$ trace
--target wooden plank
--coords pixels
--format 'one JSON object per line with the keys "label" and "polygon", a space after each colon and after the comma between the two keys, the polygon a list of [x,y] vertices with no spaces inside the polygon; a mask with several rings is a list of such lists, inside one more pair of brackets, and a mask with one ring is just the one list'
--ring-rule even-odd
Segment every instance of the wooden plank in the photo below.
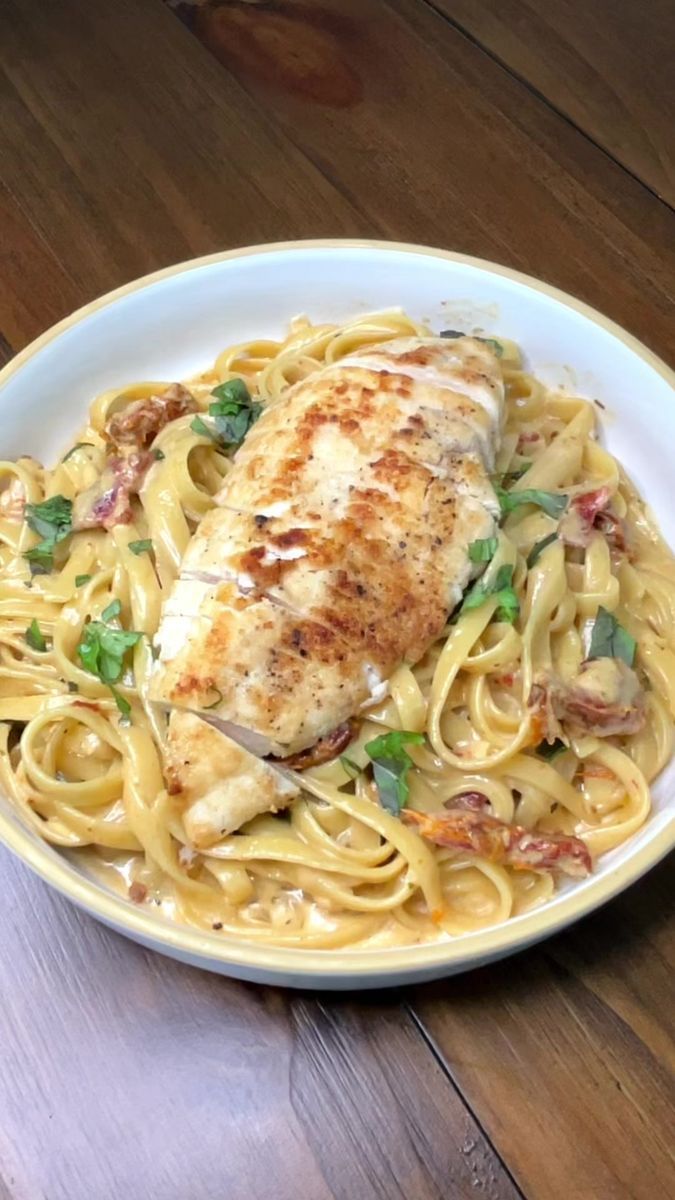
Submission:
{"label": "wooden plank", "polygon": [[539,949],[502,964],[418,992],[412,1008],[499,1152],[505,1155],[524,1192],[541,1200],[568,1200],[572,1197],[612,1200],[643,1200],[675,1194],[672,1120],[675,1102],[675,1009],[673,1002],[673,974],[675,967],[675,930],[671,859],[601,912]]}
{"label": "wooden plank", "polygon": [[308,0],[282,3],[272,5],[206,3],[189,16],[194,33],[301,150],[355,202],[366,208],[385,236],[442,245],[501,261],[553,282],[602,309],[666,354],[675,347],[671,302],[675,262],[675,221],[672,212],[431,8],[417,0]]}
{"label": "wooden plank", "polygon": [[537,91],[661,197],[675,207],[675,73],[673,63],[675,40],[675,7],[670,0],[648,0],[636,6],[627,0],[564,0],[543,5],[540,0],[433,0],[433,5]]}
{"label": "wooden plank", "polygon": [[493,1200],[518,1200],[520,1194],[401,1004],[377,998],[362,1006],[255,988],[198,972],[142,950],[93,922],[46,888],[3,850],[0,854],[0,903],[4,915],[0,985],[0,1194],[15,1200],[118,1200],[122,1196],[142,1196],[152,1200],[198,1197],[202,1200],[404,1200],[474,1200],[477,1193]]}
{"label": "wooden plank", "polygon": [[[374,231],[347,200],[282,136],[158,1],[139,4],[129,0],[94,7],[85,0],[46,0],[39,7],[27,0],[9,0],[0,7],[0,107],[0,150],[4,181],[33,235],[49,245],[50,252],[77,287],[79,304],[132,278],[169,263],[231,246],[304,236],[355,235]],[[33,300],[45,303],[43,326],[62,314],[62,304],[50,303],[49,289]],[[32,319],[16,335],[20,344],[34,334]]]}

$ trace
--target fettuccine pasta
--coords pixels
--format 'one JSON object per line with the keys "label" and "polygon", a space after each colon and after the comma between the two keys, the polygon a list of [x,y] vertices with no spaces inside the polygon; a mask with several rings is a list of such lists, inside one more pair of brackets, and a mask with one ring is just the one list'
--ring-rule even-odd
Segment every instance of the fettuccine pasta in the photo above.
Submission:
{"label": "fettuccine pasta", "polygon": [[[54,496],[74,502],[93,491],[109,466],[106,425],[129,404],[164,393],[171,383],[153,380],[112,390],[94,399],[86,426],[56,468],[46,469],[30,457],[0,464],[0,785],[34,829],[55,846],[82,856],[88,870],[169,918],[263,943],[314,948],[401,945],[452,937],[509,919],[550,899],[557,885],[556,870],[517,865],[424,835],[443,814],[462,804],[539,837],[560,833],[581,839],[593,859],[629,839],[650,815],[650,784],[671,757],[675,708],[675,561],[620,466],[595,438],[596,413],[589,401],[548,390],[524,369],[517,346],[498,338],[507,394],[507,417],[497,468],[500,485],[512,498],[520,491],[564,496],[560,511],[509,501],[488,571],[509,567],[520,611],[505,620],[496,591],[478,605],[450,615],[444,635],[413,668],[403,663],[391,678],[387,698],[363,713],[347,755],[297,774],[303,792],[286,813],[260,816],[201,852],[190,845],[182,825],[180,797],[170,795],[162,769],[167,717],[147,697],[163,597],[175,579],[191,535],[231,467],[231,456],[186,413],[168,422],[152,441],[152,462],[126,516],[111,528],[81,527],[30,559],[40,533],[25,514]],[[280,402],[287,387],[362,346],[429,331],[394,309],[335,326],[296,319],[283,341],[256,340],[224,349],[211,369],[185,385],[204,414],[214,385],[239,377],[263,407]],[[588,717],[588,691],[576,691],[599,613],[614,637],[633,647],[644,720],[612,730],[615,700],[600,679],[597,709]],[[408,821],[381,807],[365,747],[388,729],[424,734],[424,741],[409,743]],[[124,668],[114,686],[90,670],[78,651],[93,621],[138,634],[125,650]]]}

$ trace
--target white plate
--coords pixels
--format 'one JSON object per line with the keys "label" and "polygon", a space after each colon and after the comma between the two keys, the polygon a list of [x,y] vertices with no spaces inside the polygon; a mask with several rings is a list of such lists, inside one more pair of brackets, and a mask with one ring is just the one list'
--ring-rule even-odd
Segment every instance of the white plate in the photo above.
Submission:
{"label": "white plate", "polygon": [[[606,440],[658,514],[664,535],[675,545],[671,452],[675,439],[674,375],[638,341],[593,310],[561,292],[508,269],[460,255],[413,246],[374,242],[320,241],[270,245],[232,251],[172,267],[112,292],[57,325],[26,349],[0,375],[3,458],[29,452],[49,462],[69,444],[96,392],[134,380],[182,378],[209,364],[225,345],[257,335],[277,337],[292,316],[305,312],[315,321],[337,321],[374,309],[397,306],[434,327],[497,332],[522,345],[534,374],[605,404],[602,420]],[[263,947],[171,924],[155,912],[135,906],[86,876],[76,858],[59,853],[27,829],[7,799],[0,798],[0,839],[50,884],[107,925],[145,945],[195,965],[242,978],[285,985],[330,988],[379,987],[436,978],[500,958],[549,935],[601,905],[642,875],[675,845],[675,766],[671,763],[654,788],[654,812],[642,830],[620,848],[602,858],[592,878],[566,886],[547,906],[501,925],[436,945],[372,951],[304,951]]]}

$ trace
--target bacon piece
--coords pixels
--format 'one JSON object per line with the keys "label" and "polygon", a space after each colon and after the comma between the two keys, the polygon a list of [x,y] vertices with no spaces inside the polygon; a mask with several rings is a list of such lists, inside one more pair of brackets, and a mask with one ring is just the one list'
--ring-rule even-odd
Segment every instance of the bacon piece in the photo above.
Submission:
{"label": "bacon piece", "polygon": [[491,807],[489,799],[484,793],[477,791],[464,791],[453,796],[444,802],[444,808],[449,809],[458,809],[477,812],[489,812]]}
{"label": "bacon piece", "polygon": [[114,414],[106,424],[105,431],[108,441],[116,448],[132,446],[139,450],[147,449],[160,431],[169,423],[191,412],[197,412],[197,405],[191,393],[182,384],[174,383],[161,394],[133,402],[118,413]]}
{"label": "bacon piece", "polygon": [[297,771],[303,771],[323,764],[331,760],[344,751],[353,739],[356,731],[356,723],[351,720],[340,725],[329,734],[319,739],[309,748],[287,758],[271,758],[270,762],[275,762]]}
{"label": "bacon piece", "polygon": [[420,813],[405,809],[402,814],[407,823],[415,826],[422,837],[438,845],[457,851],[482,856],[494,862],[520,870],[559,872],[571,876],[584,877],[592,870],[592,863],[589,850],[581,839],[568,835],[530,831],[521,826],[504,822],[480,812],[452,809],[436,814]]}
{"label": "bacon piece", "polygon": [[561,737],[562,730],[554,709],[553,696],[555,688],[551,681],[542,677],[533,683],[530,693],[528,704],[530,711],[533,736],[532,740],[533,744],[538,744],[544,740],[551,744]]}
{"label": "bacon piece", "polygon": [[104,470],[99,480],[76,498],[73,507],[73,527],[74,531],[98,527],[110,529],[116,525],[129,523],[133,517],[131,498],[140,491],[148,470],[156,460],[151,452],[145,450],[140,452],[133,452],[125,456],[115,456],[108,459]]}
{"label": "bacon piece", "polygon": [[560,720],[578,726],[585,732],[599,737],[632,734],[643,728],[646,718],[644,694],[636,673],[621,660],[603,657],[583,663],[579,674],[569,687],[553,689],[552,703],[555,714]]}
{"label": "bacon piece", "polygon": [[627,549],[626,531],[624,523],[609,507],[611,493],[607,486],[589,492],[576,495],[571,500],[567,511],[561,519],[559,527],[559,536],[567,545],[587,549],[593,532],[601,532],[612,549],[625,553]]}

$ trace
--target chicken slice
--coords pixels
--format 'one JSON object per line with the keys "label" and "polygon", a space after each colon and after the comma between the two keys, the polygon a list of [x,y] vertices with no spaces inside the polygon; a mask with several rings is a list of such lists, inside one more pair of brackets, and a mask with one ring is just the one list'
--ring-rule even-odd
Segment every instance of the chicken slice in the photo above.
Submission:
{"label": "chicken slice", "polygon": [[470,542],[494,534],[498,509],[488,476],[501,433],[503,382],[497,356],[474,338],[397,340],[352,356],[302,381],[263,414],[238,453],[213,509],[202,522],[182,563],[182,577],[165,607],[159,634],[161,654],[150,692],[154,700],[198,713],[254,753],[284,758],[307,750],[384,694],[388,678],[402,661],[415,664],[441,632],[475,569],[467,556]]}
{"label": "chicken slice", "polygon": [[191,843],[199,850],[207,847],[263,812],[276,811],[288,805],[299,793],[299,789],[289,778],[221,733],[200,716],[176,709],[170,716],[165,761],[168,787],[171,794],[179,796],[183,806],[182,817],[185,831]]}

